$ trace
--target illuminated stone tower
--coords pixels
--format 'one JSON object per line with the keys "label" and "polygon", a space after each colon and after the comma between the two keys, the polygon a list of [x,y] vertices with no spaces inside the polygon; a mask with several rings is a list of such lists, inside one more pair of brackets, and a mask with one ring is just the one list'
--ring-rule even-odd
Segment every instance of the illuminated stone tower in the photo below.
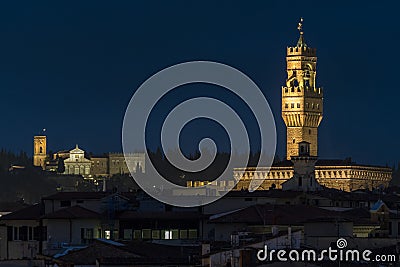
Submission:
{"label": "illuminated stone tower", "polygon": [[286,86],[282,86],[282,116],[287,128],[287,159],[299,155],[299,143],[304,141],[310,143],[310,156],[318,156],[318,127],[322,119],[323,109],[323,95],[322,88],[316,87],[316,66],[317,60],[316,53],[316,49],[308,47],[304,40],[302,25],[303,19],[301,19],[298,25],[300,36],[296,46],[287,48],[287,73]]}
{"label": "illuminated stone tower", "polygon": [[47,156],[46,151],[46,145],[47,139],[46,141],[46,136],[42,135],[38,135],[40,136],[34,136],[34,146],[33,165],[36,166],[41,166],[44,170],[45,168],[45,161]]}

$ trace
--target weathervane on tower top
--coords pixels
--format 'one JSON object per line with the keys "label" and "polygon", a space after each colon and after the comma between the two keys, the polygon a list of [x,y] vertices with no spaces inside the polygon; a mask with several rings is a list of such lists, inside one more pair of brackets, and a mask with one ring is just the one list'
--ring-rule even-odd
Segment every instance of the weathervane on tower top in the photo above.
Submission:
{"label": "weathervane on tower top", "polygon": [[301,16],[300,21],[298,24],[298,27],[297,28],[302,36],[303,34],[303,19]]}
{"label": "weathervane on tower top", "polygon": [[297,47],[307,47],[307,45],[305,43],[303,35],[304,31],[303,33],[303,19],[301,16],[299,24],[298,25],[297,29],[299,30],[300,34],[300,35],[299,39],[297,43]]}

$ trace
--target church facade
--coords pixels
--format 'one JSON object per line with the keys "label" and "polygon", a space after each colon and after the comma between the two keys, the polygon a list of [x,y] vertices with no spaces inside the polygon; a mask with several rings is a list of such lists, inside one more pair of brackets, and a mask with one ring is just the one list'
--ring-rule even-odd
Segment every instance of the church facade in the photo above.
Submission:
{"label": "church facade", "polygon": [[85,158],[85,152],[76,145],[76,147],[72,150],[71,150],[69,154],[69,158],[65,159],[64,162],[65,170],[64,174],[76,175],[89,176],[91,173],[91,162],[90,160]]}

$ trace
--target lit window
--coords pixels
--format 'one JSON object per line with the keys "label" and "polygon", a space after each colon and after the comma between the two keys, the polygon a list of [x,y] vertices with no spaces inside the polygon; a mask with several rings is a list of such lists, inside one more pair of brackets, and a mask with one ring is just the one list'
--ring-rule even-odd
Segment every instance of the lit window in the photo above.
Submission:
{"label": "lit window", "polygon": [[170,232],[172,232],[172,239],[179,239],[179,230],[178,229],[174,229]]}
{"label": "lit window", "polygon": [[170,230],[165,230],[164,233],[164,239],[172,239],[172,231]]}
{"label": "lit window", "polygon": [[133,238],[136,239],[140,239],[141,237],[141,230],[134,230],[133,233]]}
{"label": "lit window", "polygon": [[152,239],[160,239],[160,230],[152,230]]}
{"label": "lit window", "polygon": [[110,230],[106,230],[105,232],[104,230],[104,236],[106,240],[107,238],[107,240],[111,239],[111,231]]}
{"label": "lit window", "polygon": [[151,229],[142,229],[142,239],[151,239]]}
{"label": "lit window", "polygon": [[187,239],[188,237],[188,230],[180,230],[180,239]]}
{"label": "lit window", "polygon": [[189,229],[188,231],[189,235],[189,239],[196,239],[198,235],[197,233],[197,229]]}
{"label": "lit window", "polygon": [[319,104],[316,104],[316,108],[319,109]]}

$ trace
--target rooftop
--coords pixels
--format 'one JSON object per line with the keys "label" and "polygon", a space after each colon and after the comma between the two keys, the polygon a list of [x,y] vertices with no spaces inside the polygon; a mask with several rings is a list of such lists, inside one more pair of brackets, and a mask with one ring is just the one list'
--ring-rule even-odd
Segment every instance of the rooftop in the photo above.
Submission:
{"label": "rooftop", "polygon": [[80,206],[74,206],[62,209],[61,209],[43,216],[44,219],[93,219],[100,218],[100,214]]}
{"label": "rooftop", "polygon": [[44,200],[63,200],[82,199],[101,199],[105,197],[106,196],[112,194],[109,192],[58,192],[58,193],[48,196],[41,198]]}
{"label": "rooftop", "polygon": [[301,225],[304,221],[312,219],[339,216],[338,212],[326,210],[318,207],[302,205],[277,205],[267,204],[265,205],[255,205],[235,211],[235,212],[223,215],[210,220],[211,223],[246,223],[252,225],[273,225],[277,224],[286,225]]}
{"label": "rooftop", "polygon": [[1,217],[1,220],[39,220],[41,216],[43,208],[44,207],[40,204],[35,204],[30,206],[13,212],[9,214],[5,215]]}
{"label": "rooftop", "polygon": [[132,253],[122,249],[118,246],[117,246],[96,240],[94,243],[83,249],[71,252],[64,256],[59,257],[55,261],[57,262],[68,263],[76,265],[95,265],[97,259],[104,257],[110,257],[114,258],[116,257],[122,260],[127,258],[138,257],[138,256]]}

